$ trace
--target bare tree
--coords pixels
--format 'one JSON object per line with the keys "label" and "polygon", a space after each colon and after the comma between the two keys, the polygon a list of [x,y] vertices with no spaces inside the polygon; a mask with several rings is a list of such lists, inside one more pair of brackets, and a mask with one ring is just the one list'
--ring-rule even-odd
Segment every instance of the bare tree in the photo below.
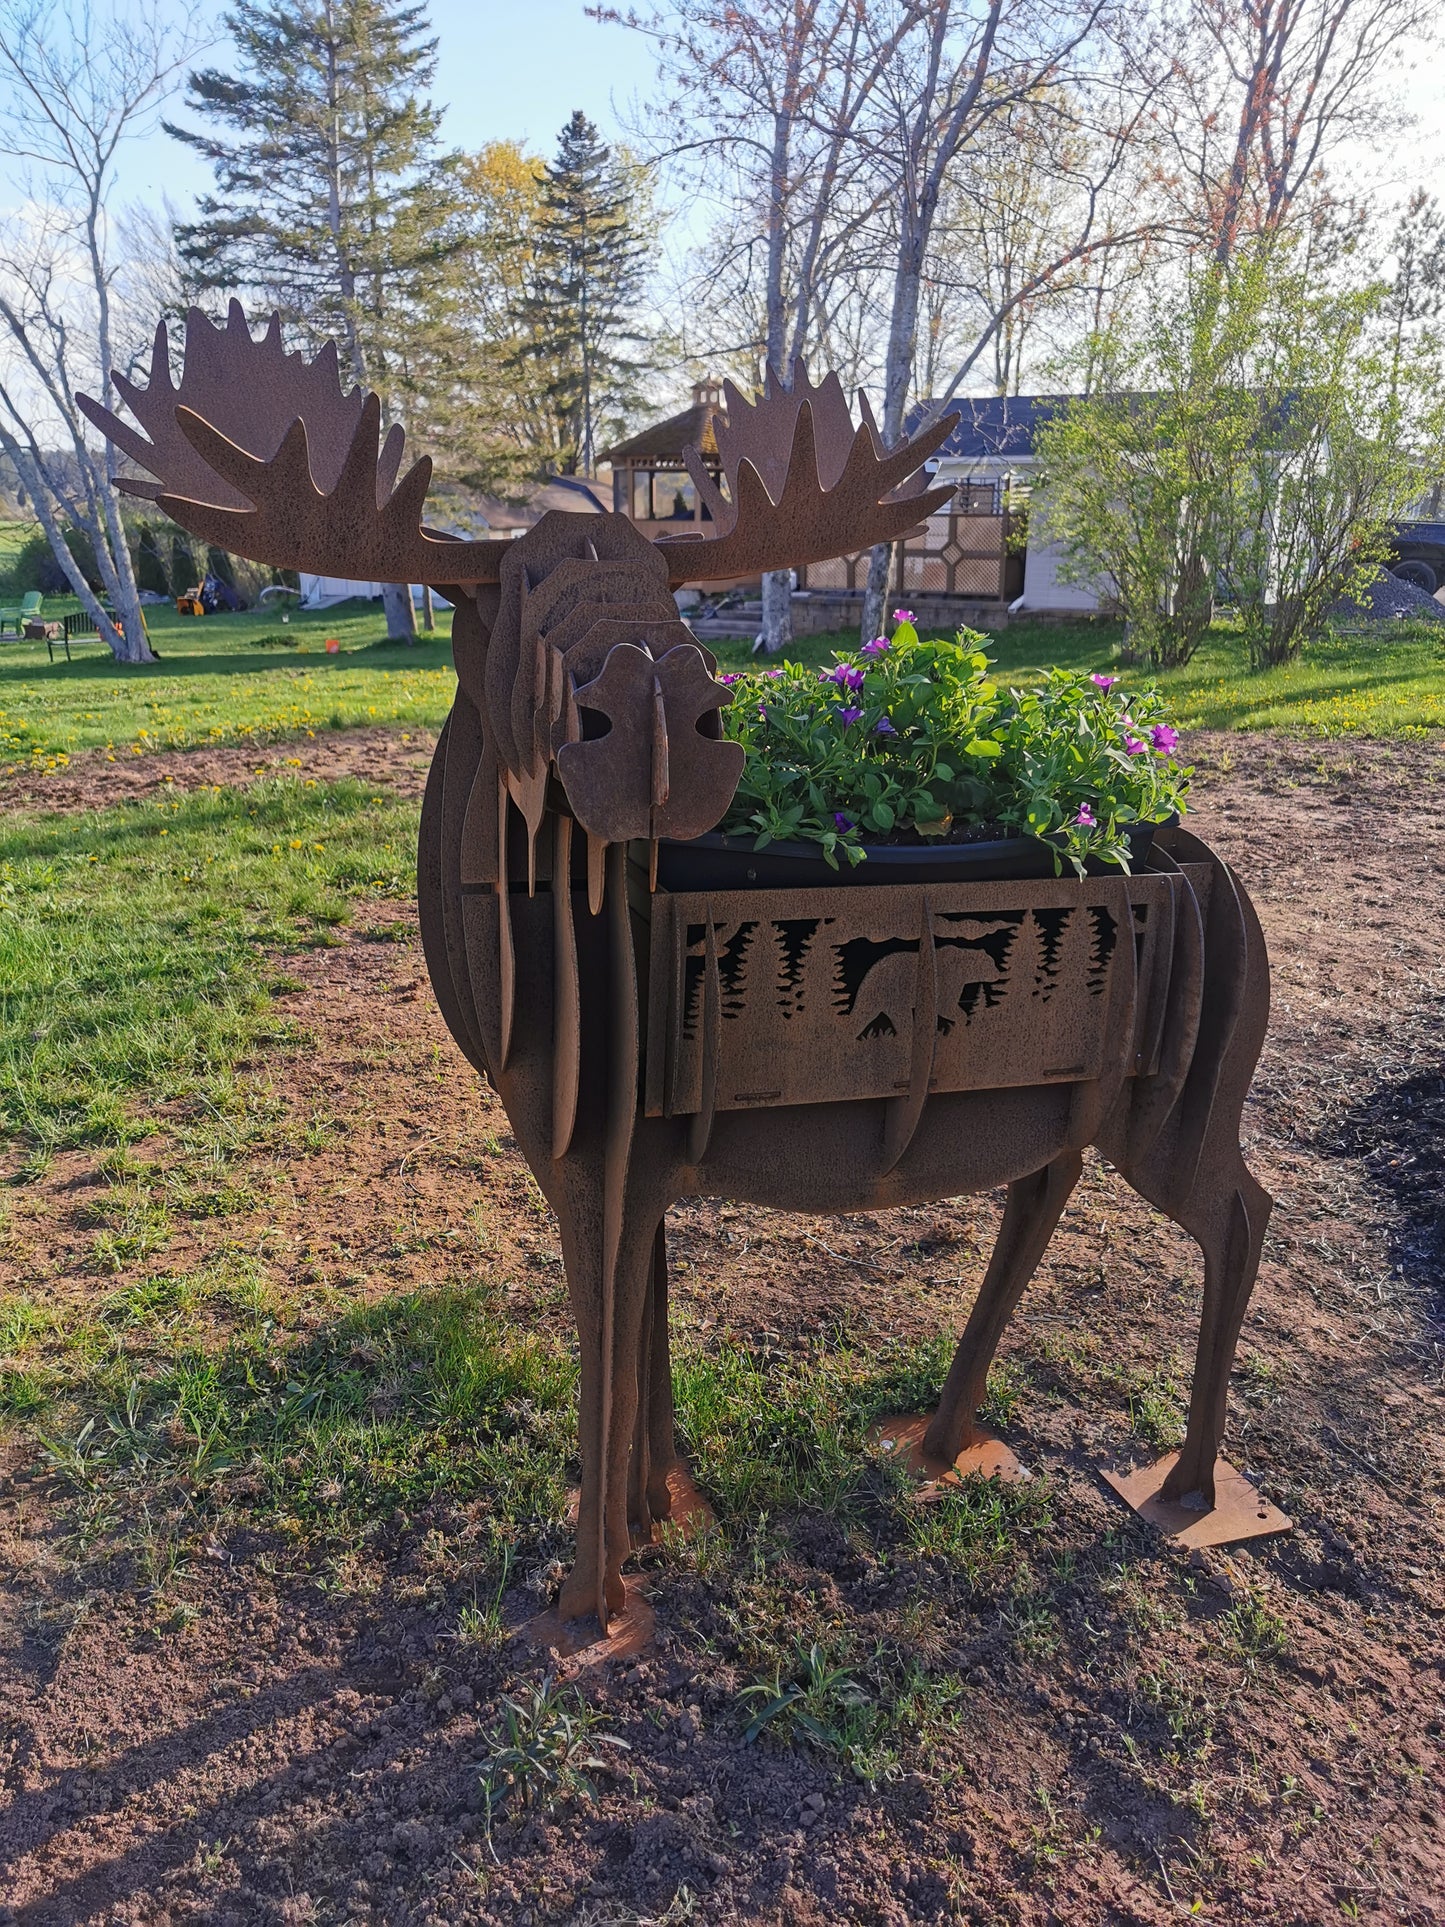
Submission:
{"label": "bare tree", "polygon": [[[1121,233],[1109,222],[1111,186],[1146,128],[1157,71],[1150,70],[1148,36],[1132,21],[1134,45],[1126,55],[1117,38],[1111,0],[897,0],[870,9],[876,43],[895,45],[860,131],[871,171],[882,183],[892,241],[892,294],[884,362],[882,431],[890,441],[902,433],[918,357],[918,331],[935,231],[950,181],[969,156],[994,141],[1014,138],[1026,118],[1031,143],[1057,182],[1066,183],[1074,214],[1067,230],[1006,287],[995,287],[992,309],[982,311],[946,385],[934,398],[932,413],[941,412],[1007,323],[1066,271],[1142,232],[1137,220]],[[881,626],[890,552],[880,547],[871,560],[861,628],[865,637]]]}
{"label": "bare tree", "polygon": [[[786,384],[795,360],[827,334],[846,332],[848,247],[888,186],[862,169],[867,155],[856,136],[876,90],[919,9],[908,0],[880,32],[871,0],[686,0],[643,15],[601,7],[594,15],[648,35],[655,43],[667,98],[646,129],[651,150],[689,168],[704,189],[720,193],[730,213],[722,246],[710,249],[710,268],[737,289],[740,280],[755,303],[757,335],[753,348]],[[763,577],[763,648],[774,651],[791,639],[790,575],[771,571]]]}
{"label": "bare tree", "polygon": [[1221,264],[1228,261],[1243,240],[1281,228],[1344,139],[1363,135],[1377,141],[1399,123],[1384,85],[1412,37],[1439,29],[1437,0],[1187,0],[1166,126],[1174,157],[1173,180],[1184,218]]}
{"label": "bare tree", "polygon": [[[0,233],[0,444],[23,480],[60,569],[119,661],[151,662],[115,480],[116,453],[108,445],[92,446],[75,398],[83,388],[113,407],[111,370],[130,356],[126,317],[116,307],[122,261],[109,206],[117,154],[124,140],[147,131],[180,70],[202,42],[195,27],[174,27],[161,0],[139,0],[124,13],[94,9],[82,0],[0,0],[0,150],[23,168],[28,199]],[[113,620],[77,564],[64,537],[67,523],[88,537]]]}

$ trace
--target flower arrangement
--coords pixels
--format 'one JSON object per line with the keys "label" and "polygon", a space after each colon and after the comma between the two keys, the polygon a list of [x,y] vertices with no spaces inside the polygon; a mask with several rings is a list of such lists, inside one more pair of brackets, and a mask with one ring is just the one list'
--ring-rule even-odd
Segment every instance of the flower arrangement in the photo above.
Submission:
{"label": "flower arrangement", "polygon": [[753,839],[758,850],[775,840],[815,841],[829,864],[866,861],[866,843],[963,842],[1027,834],[1050,841],[1058,870],[1066,857],[1081,876],[1090,857],[1129,867],[1128,829],[1182,812],[1191,772],[1174,758],[1178,738],[1155,691],[1126,694],[1115,676],[1052,670],[1036,685],[1002,690],[991,678],[981,635],[961,630],[955,641],[922,641],[904,610],[890,639],[880,636],[824,671],[794,663],[721,679],[735,688],[735,701],[724,712],[725,732],[748,752],[744,772],[722,832]]}

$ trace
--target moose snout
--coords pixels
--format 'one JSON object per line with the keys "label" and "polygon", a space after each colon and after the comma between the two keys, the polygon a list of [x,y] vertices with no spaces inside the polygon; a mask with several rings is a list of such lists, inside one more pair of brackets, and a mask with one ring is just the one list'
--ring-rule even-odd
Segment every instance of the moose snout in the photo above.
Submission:
{"label": "moose snout", "polygon": [[745,753],[741,745],[721,738],[720,711],[733,692],[714,680],[702,651],[694,643],[678,644],[658,659],[644,646],[620,642],[610,650],[597,677],[574,692],[579,720],[576,736],[557,751],[556,768],[575,818],[590,835],[612,842],[662,838],[692,838],[712,828],[724,816],[741,776]]}

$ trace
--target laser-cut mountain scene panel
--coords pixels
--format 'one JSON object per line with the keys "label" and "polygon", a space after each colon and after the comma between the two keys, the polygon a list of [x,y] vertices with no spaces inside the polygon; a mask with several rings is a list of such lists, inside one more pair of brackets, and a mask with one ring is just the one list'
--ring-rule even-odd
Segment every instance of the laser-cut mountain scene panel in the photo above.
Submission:
{"label": "laser-cut mountain scene panel", "polygon": [[[702,1103],[709,918],[717,976],[717,1105],[725,1109],[892,1096],[909,1088],[916,1023],[933,1027],[931,1090],[1000,1088],[1096,1078],[1108,1059],[1114,972],[1138,970],[1137,1011],[1146,1027],[1160,970],[1167,972],[1170,886],[1164,877],[1101,879],[1081,897],[1076,884],[1045,881],[944,886],[924,892],[864,887],[826,897],[827,913],[806,915],[798,892],[660,896],[654,907],[652,1047],[667,1049],[667,1076],[651,1085],[669,1114],[691,1114]],[[925,928],[932,953],[932,984],[919,959]]]}

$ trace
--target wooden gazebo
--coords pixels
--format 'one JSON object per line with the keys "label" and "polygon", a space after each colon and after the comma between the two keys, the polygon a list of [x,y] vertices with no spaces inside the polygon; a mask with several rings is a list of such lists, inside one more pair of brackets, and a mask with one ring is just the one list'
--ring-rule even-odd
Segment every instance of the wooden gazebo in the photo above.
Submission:
{"label": "wooden gazebo", "polygon": [[723,408],[721,379],[711,378],[694,383],[692,407],[648,428],[603,453],[601,459],[612,464],[614,510],[625,514],[648,536],[663,534],[683,523],[712,523],[683,462],[683,450],[696,445],[714,481],[721,477],[713,421]]}

